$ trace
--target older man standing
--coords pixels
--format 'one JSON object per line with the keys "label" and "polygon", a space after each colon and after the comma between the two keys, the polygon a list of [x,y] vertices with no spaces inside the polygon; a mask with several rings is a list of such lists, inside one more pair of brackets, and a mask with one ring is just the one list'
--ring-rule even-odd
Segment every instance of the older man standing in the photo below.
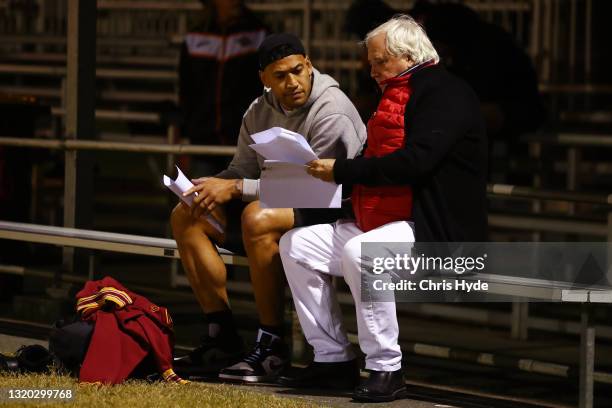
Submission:
{"label": "older man standing", "polygon": [[366,356],[366,367],[370,372],[369,378],[354,390],[354,399],[369,401],[389,401],[403,396],[406,391],[401,366],[402,356],[398,341],[399,330],[394,302],[375,302],[361,296],[361,243],[369,242],[459,241],[483,241],[486,236],[486,137],[478,100],[467,84],[445,71],[438,63],[438,55],[422,28],[409,15],[395,17],[369,32],[365,40],[372,76],[384,92],[377,110],[368,123],[367,146],[362,157],[351,159],[325,159],[309,163],[309,174],[324,180],[354,185],[352,200],[356,219],[296,229],[284,235],[280,243],[281,256],[301,324],[307,339],[314,349],[314,362],[306,368],[289,372],[278,379],[282,384],[294,386],[348,386],[350,382],[337,379],[356,379],[357,365],[342,325],[338,307],[330,281],[330,275],[343,276],[351,290],[356,306],[359,343]]}
{"label": "older man standing", "polygon": [[[267,90],[250,105],[243,118],[236,153],[228,168],[214,177],[195,180],[195,186],[185,194],[199,192],[192,208],[179,203],[171,215],[172,229],[188,279],[208,321],[208,330],[200,346],[177,364],[177,372],[185,364],[211,370],[212,366],[228,365],[242,353],[242,342],[235,327],[226,289],[226,268],[214,244],[218,244],[232,250],[246,250],[260,324],[255,347],[239,362],[221,370],[220,377],[224,379],[254,382],[269,381],[290,362],[283,338],[284,279],[278,249],[278,242],[282,234],[294,227],[329,222],[339,218],[339,211],[324,209],[262,209],[259,204],[259,178],[263,161],[248,145],[253,143],[252,134],[278,126],[297,132],[304,136],[318,157],[333,158],[354,157],[361,150],[366,134],[365,128],[354,106],[331,77],[320,73],[313,68],[300,40],[292,34],[273,34],[265,39],[259,48],[260,77]],[[224,233],[219,232],[200,216],[211,213],[224,227]]]}

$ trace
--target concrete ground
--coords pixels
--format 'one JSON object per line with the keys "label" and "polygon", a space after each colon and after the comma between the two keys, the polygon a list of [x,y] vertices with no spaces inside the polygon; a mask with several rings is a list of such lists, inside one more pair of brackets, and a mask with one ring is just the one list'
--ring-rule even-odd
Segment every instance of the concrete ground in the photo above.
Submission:
{"label": "concrete ground", "polygon": [[244,385],[236,385],[241,388],[266,393],[271,393],[281,397],[298,398],[304,399],[321,405],[342,408],[381,407],[398,408],[402,407],[409,408],[509,408],[554,407],[568,407],[564,405],[530,404],[520,400],[492,398],[485,395],[476,395],[445,388],[432,387],[426,384],[418,385],[411,381],[407,381],[408,397],[388,403],[364,403],[353,401],[348,392],[337,396],[324,390],[301,390],[289,389],[274,385],[260,385],[256,386]]}

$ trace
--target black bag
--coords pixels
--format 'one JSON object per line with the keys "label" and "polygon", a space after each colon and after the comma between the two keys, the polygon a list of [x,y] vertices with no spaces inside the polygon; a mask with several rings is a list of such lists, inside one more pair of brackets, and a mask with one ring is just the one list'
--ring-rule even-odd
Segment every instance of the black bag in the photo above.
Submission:
{"label": "black bag", "polygon": [[[77,316],[72,318],[59,320],[55,323],[50,335],[49,342],[49,349],[51,353],[59,363],[60,367],[67,371],[70,375],[79,376],[81,366],[86,356],[93,331],[95,325],[89,322],[80,320]],[[153,357],[150,353],[134,370],[130,375],[130,378],[146,379],[148,381],[152,382],[160,379]]]}
{"label": "black bag", "polygon": [[83,362],[90,342],[93,331],[94,325],[88,322],[82,321],[75,317],[71,319],[63,319],[56,322],[50,334],[49,343],[49,351],[54,354],[61,363],[62,367],[69,371],[73,375],[78,376],[82,362]]}

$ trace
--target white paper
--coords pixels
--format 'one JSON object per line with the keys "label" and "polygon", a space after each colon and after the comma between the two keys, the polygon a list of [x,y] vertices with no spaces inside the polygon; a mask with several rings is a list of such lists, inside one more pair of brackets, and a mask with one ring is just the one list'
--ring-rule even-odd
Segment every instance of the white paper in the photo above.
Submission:
{"label": "white paper", "polygon": [[[177,166],[176,167],[178,175],[174,181],[166,175],[163,176],[163,184],[167,187],[184,202],[191,207],[195,196],[197,196],[197,192],[183,197],[184,192],[193,187],[193,183],[187,178]],[[220,223],[211,215],[208,215],[204,218],[216,229],[222,233],[224,232]]]}
{"label": "white paper", "polygon": [[[251,136],[255,143],[267,143],[271,141],[275,138],[282,134],[289,136],[294,136],[292,137],[298,136],[305,140],[300,134],[284,128],[280,127],[273,127],[263,131],[259,132],[252,135]],[[308,146],[307,141],[306,144]]]}
{"label": "white paper", "polygon": [[342,185],[323,181],[308,174],[304,165],[291,163],[265,160],[261,174],[260,183],[260,207],[265,208],[341,208]]}
{"label": "white paper", "polygon": [[299,134],[280,127],[274,127],[265,131],[250,135],[255,142],[249,146],[266,159],[299,164],[305,164],[318,158],[303,136]]}

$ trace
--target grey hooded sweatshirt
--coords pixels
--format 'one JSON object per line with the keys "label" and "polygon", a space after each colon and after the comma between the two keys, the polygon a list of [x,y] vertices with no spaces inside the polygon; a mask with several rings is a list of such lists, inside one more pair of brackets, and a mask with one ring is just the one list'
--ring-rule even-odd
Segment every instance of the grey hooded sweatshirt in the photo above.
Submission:
{"label": "grey hooded sweatshirt", "polygon": [[237,150],[227,169],[215,176],[226,179],[243,179],[243,201],[253,201],[259,198],[259,178],[264,159],[248,146],[254,143],[250,135],[278,126],[303,135],[319,158],[353,158],[360,152],[366,139],[366,129],[355,107],[339,87],[338,83],[330,76],[319,72],[313,68],[313,83],[311,93],[308,100],[302,107],[289,111],[283,110],[279,102],[270,90],[266,89],[263,95],[254,100],[244,115],[238,139]]}

